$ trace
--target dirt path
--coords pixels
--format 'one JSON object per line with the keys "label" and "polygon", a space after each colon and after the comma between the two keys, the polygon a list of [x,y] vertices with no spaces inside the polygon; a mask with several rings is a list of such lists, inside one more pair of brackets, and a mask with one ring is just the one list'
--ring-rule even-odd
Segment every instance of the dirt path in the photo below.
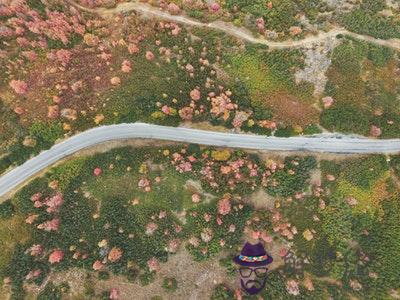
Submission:
{"label": "dirt path", "polygon": [[395,39],[387,40],[377,39],[370,36],[362,35],[350,32],[342,28],[335,28],[327,32],[321,32],[316,35],[311,35],[301,40],[289,40],[278,42],[271,41],[261,38],[254,37],[250,31],[242,27],[237,27],[229,23],[221,21],[216,21],[208,23],[203,23],[182,15],[172,15],[155,7],[143,3],[135,2],[126,2],[118,4],[115,8],[108,9],[102,8],[92,9],[81,6],[70,0],[69,2],[76,7],[84,11],[101,15],[102,17],[107,18],[115,14],[122,13],[126,13],[132,11],[140,12],[144,17],[157,17],[162,19],[192,26],[216,29],[251,43],[267,45],[269,48],[274,49],[299,48],[309,46],[320,41],[336,37],[339,34],[347,35],[354,38],[371,43],[391,48],[396,50],[400,50],[400,39]]}

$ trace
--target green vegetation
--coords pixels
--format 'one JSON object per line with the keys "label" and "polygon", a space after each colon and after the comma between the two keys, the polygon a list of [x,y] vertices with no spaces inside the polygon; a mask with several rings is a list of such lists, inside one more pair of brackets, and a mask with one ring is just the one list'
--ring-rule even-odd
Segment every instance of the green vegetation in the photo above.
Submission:
{"label": "green vegetation", "polygon": [[163,281],[163,288],[167,291],[169,292],[173,292],[177,290],[178,286],[178,284],[175,278],[165,278]]}
{"label": "green vegetation", "polygon": [[[1,234],[4,250],[0,265],[3,277],[11,277],[14,297],[23,297],[23,282],[41,284],[49,273],[74,268],[82,268],[98,273],[87,282],[88,295],[95,295],[93,280],[111,280],[110,274],[125,276],[130,282],[137,282],[144,286],[156,280],[160,266],[184,244],[194,260],[203,261],[227,250],[229,254],[219,262],[227,271],[227,276],[235,276],[237,271],[231,260],[245,235],[259,232],[263,239],[272,238],[272,243],[281,243],[282,238],[291,242],[290,250],[295,256],[269,275],[267,289],[262,292],[263,297],[292,297],[296,290],[292,291],[287,287],[288,281],[295,280],[293,276],[309,276],[313,283],[314,291],[298,286],[300,294],[311,299],[320,299],[328,296],[345,298],[351,295],[385,297],[387,291],[398,283],[396,244],[398,197],[388,175],[388,163],[384,156],[377,155],[339,161],[321,161],[322,180],[321,187],[309,186],[311,171],[318,166],[314,157],[288,157],[279,165],[270,159],[263,163],[257,156],[240,151],[223,150],[190,145],[181,147],[153,148],[121,148],[92,156],[69,161],[51,170],[43,177],[36,179],[17,193],[11,203],[15,207],[13,216],[2,221],[5,225],[0,228],[8,231]],[[271,211],[255,209],[241,200],[244,195],[248,196],[258,187],[263,188],[274,198],[275,204]],[[230,299],[233,292],[219,285],[213,292],[213,299]],[[169,293],[180,288],[175,278],[164,278],[162,285]],[[63,290],[50,284],[40,292],[58,297]],[[344,285],[342,291],[335,286],[318,278],[329,278]],[[368,276],[370,272],[378,274],[378,281]],[[34,244],[43,247],[36,255]],[[41,269],[40,275],[32,275],[35,269]],[[242,176],[232,176],[232,168]],[[308,264],[292,261],[308,259]],[[398,161],[393,157],[391,164],[395,167]],[[62,256],[54,256],[55,251],[61,251]],[[21,233],[17,236],[13,228],[17,228]],[[58,226],[50,221],[59,219]],[[180,218],[184,212],[185,224]],[[359,284],[365,288],[355,290]]]}
{"label": "green vegetation", "polygon": [[13,216],[15,211],[14,206],[12,203],[10,199],[5,201],[1,203],[0,204],[0,218],[3,219],[8,219],[12,217]]}
{"label": "green vegetation", "polygon": [[37,298],[39,300],[47,300],[51,299],[52,300],[61,300],[62,298],[62,288],[59,286],[55,286],[52,282],[48,282],[43,290],[43,291],[40,292]]}
{"label": "green vegetation", "polygon": [[325,10],[325,5],[319,1],[315,0],[303,0],[299,1],[289,0],[280,1],[276,0],[272,0],[267,2],[259,0],[255,0],[251,1],[247,0],[225,0],[225,6],[230,12],[234,12],[236,17],[241,19],[248,15],[249,15],[253,18],[263,18],[265,22],[265,27],[269,29],[287,33],[291,26],[299,25],[296,16],[299,13],[303,13],[312,20],[315,20],[319,11]]}
{"label": "green vegetation", "polygon": [[369,136],[372,124],[380,129],[379,136],[384,138],[397,137],[399,130],[398,100],[396,98],[396,83],[391,79],[394,75],[391,70],[391,66],[395,57],[393,51],[387,48],[368,44],[350,39],[346,39],[342,44],[335,48],[332,57],[332,63],[328,71],[328,80],[325,93],[335,100],[334,104],[329,108],[324,110],[320,116],[320,122],[322,126],[330,130],[348,133],[356,133]]}
{"label": "green vegetation", "polygon": [[372,11],[366,11],[361,9],[352,11],[342,17],[341,21],[345,26],[349,30],[361,34],[369,35],[376,38],[387,39],[396,38],[400,38],[400,24],[398,21],[391,17],[377,15],[372,13]]}
{"label": "green vegetation", "polygon": [[233,291],[230,288],[223,284],[220,284],[215,287],[213,292],[211,296],[211,300],[225,300],[232,299],[234,295]]}
{"label": "green vegetation", "polygon": [[278,184],[274,186],[268,186],[267,191],[272,195],[277,195],[286,197],[294,194],[297,192],[301,191],[310,175],[311,170],[316,167],[316,161],[314,157],[309,156],[304,158],[294,157],[287,157],[285,160],[285,168],[274,173],[271,177],[271,182],[277,182]]}

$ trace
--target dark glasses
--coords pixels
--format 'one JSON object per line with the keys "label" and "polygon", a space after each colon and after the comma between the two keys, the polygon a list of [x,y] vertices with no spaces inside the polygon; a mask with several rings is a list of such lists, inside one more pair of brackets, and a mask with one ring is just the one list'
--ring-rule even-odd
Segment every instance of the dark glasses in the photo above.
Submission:
{"label": "dark glasses", "polygon": [[239,270],[241,277],[246,278],[250,277],[252,275],[253,271],[257,277],[262,278],[266,276],[268,269],[268,268],[263,267],[253,268],[241,267]]}

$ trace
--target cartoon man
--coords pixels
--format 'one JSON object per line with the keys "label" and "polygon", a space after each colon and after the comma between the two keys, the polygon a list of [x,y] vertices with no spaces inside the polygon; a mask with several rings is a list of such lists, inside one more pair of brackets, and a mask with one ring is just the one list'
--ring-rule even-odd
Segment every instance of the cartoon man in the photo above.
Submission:
{"label": "cartoon man", "polygon": [[246,291],[249,295],[254,295],[260,292],[264,288],[266,284],[267,274],[268,269],[266,266],[272,263],[273,259],[270,255],[268,255],[263,246],[260,242],[254,245],[247,242],[244,245],[240,255],[234,257],[233,261],[239,265],[239,269],[241,285],[242,289]]}

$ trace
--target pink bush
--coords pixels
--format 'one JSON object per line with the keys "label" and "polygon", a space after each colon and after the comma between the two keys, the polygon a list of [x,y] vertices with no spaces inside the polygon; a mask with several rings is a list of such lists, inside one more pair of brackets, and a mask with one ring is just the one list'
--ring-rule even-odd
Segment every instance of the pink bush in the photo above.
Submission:
{"label": "pink bush", "polygon": [[40,200],[42,196],[42,193],[38,192],[31,196],[30,200],[34,202]]}
{"label": "pink bush", "polygon": [[219,200],[218,205],[218,213],[222,215],[226,215],[230,213],[231,209],[231,205],[230,200],[228,197],[224,197],[223,199]]}
{"label": "pink bush", "polygon": [[19,106],[17,106],[14,110],[14,111],[17,115],[21,115],[25,113],[25,112],[24,108],[23,108]]}
{"label": "pink bush", "polygon": [[25,94],[27,92],[28,88],[27,84],[23,81],[19,80],[11,80],[9,84],[9,86],[13,89],[15,93],[20,94]]}
{"label": "pink bush", "polygon": [[43,252],[43,246],[39,244],[36,244],[32,245],[29,249],[30,255],[33,256],[38,256],[42,254]]}
{"label": "pink bush", "polygon": [[192,197],[192,202],[195,203],[199,203],[201,199],[199,194],[195,193],[197,194],[193,194]]}
{"label": "pink bush", "polygon": [[57,50],[55,56],[56,54],[57,59],[64,67],[68,65],[71,60],[72,55],[71,51],[63,49],[59,49],[61,50]]}
{"label": "pink bush", "polygon": [[40,229],[47,231],[57,231],[59,227],[60,221],[58,218],[54,218],[54,219],[45,222],[38,225],[37,228]]}
{"label": "pink bush", "polygon": [[60,113],[59,106],[57,105],[52,105],[48,106],[48,115],[47,113],[48,118],[53,119],[57,118],[57,116],[58,118]]}
{"label": "pink bush", "polygon": [[161,110],[164,114],[169,115],[171,114],[171,108],[169,106],[165,105],[163,106],[162,106]]}
{"label": "pink bush", "polygon": [[57,194],[48,199],[43,203],[49,207],[45,210],[49,213],[53,213],[58,211],[63,202],[63,196],[61,193],[57,193]]}
{"label": "pink bush", "polygon": [[114,300],[119,298],[119,290],[115,288],[112,288],[110,292],[110,294],[109,299],[110,299]]}
{"label": "pink bush", "polygon": [[194,89],[190,92],[190,96],[193,101],[197,101],[200,100],[201,95],[199,90],[198,89]]}
{"label": "pink bush", "polygon": [[147,265],[150,271],[153,272],[153,271],[156,272],[160,270],[160,265],[158,259],[154,257],[151,258],[151,259],[147,261]]}
{"label": "pink bush", "polygon": [[168,244],[168,252],[175,253],[179,247],[180,245],[180,240],[178,239],[175,239],[171,240]]}
{"label": "pink bush", "polygon": [[62,250],[58,249],[56,250],[54,250],[50,255],[48,260],[51,264],[58,263],[62,261],[64,257],[64,252]]}
{"label": "pink bush", "polygon": [[36,52],[32,51],[24,51],[20,53],[30,61],[35,61],[37,59],[37,55]]}
{"label": "pink bush", "polygon": [[334,99],[332,97],[328,96],[323,98],[322,99],[322,103],[323,101],[324,108],[328,108],[334,103]]}
{"label": "pink bush", "polygon": [[110,81],[112,85],[119,85],[121,82],[120,78],[116,76],[112,78],[111,79]]}
{"label": "pink bush", "polygon": [[262,32],[265,30],[265,22],[263,18],[261,17],[257,19],[256,20],[256,25],[259,31]]}
{"label": "pink bush", "polygon": [[191,120],[193,117],[193,108],[189,107],[183,107],[183,108],[179,110],[179,116],[184,120]]}
{"label": "pink bush", "polygon": [[96,177],[101,175],[102,173],[102,169],[98,167],[96,167],[93,172],[94,176],[96,176]]}
{"label": "pink bush", "polygon": [[175,3],[169,3],[167,7],[168,12],[172,14],[172,15],[176,15],[180,13],[181,9],[180,11],[179,5],[178,7]]}
{"label": "pink bush", "polygon": [[131,67],[131,62],[128,60],[124,60],[122,63],[121,70],[122,72],[127,73],[131,72],[132,68]]}
{"label": "pink bush", "polygon": [[155,57],[153,53],[151,51],[147,51],[145,55],[145,56],[148,61],[152,61]]}
{"label": "pink bush", "polygon": [[131,54],[135,54],[139,53],[139,49],[137,45],[132,43],[128,45],[128,52]]}
{"label": "pink bush", "polygon": [[34,214],[30,215],[25,219],[25,221],[28,225],[29,224],[33,224],[39,216],[40,215]]}
{"label": "pink bush", "polygon": [[151,235],[158,229],[158,225],[156,223],[152,222],[151,222],[146,225],[146,235]]}
{"label": "pink bush", "polygon": [[220,5],[218,3],[214,2],[215,3],[212,3],[210,7],[211,11],[216,12],[218,12],[220,9]]}
{"label": "pink bush", "polygon": [[286,289],[288,293],[295,296],[300,294],[299,286],[297,281],[293,280],[288,280],[286,283]]}
{"label": "pink bush", "polygon": [[122,252],[123,253],[121,249],[117,247],[113,247],[110,251],[108,255],[108,260],[111,262],[115,262],[119,260],[122,256]]}
{"label": "pink bush", "polygon": [[379,137],[382,133],[382,132],[381,128],[378,127],[374,125],[371,125],[370,131],[370,135],[374,137]]}
{"label": "pink bush", "polygon": [[92,266],[95,271],[101,270],[103,267],[104,266],[102,262],[98,260],[96,260],[93,264]]}

